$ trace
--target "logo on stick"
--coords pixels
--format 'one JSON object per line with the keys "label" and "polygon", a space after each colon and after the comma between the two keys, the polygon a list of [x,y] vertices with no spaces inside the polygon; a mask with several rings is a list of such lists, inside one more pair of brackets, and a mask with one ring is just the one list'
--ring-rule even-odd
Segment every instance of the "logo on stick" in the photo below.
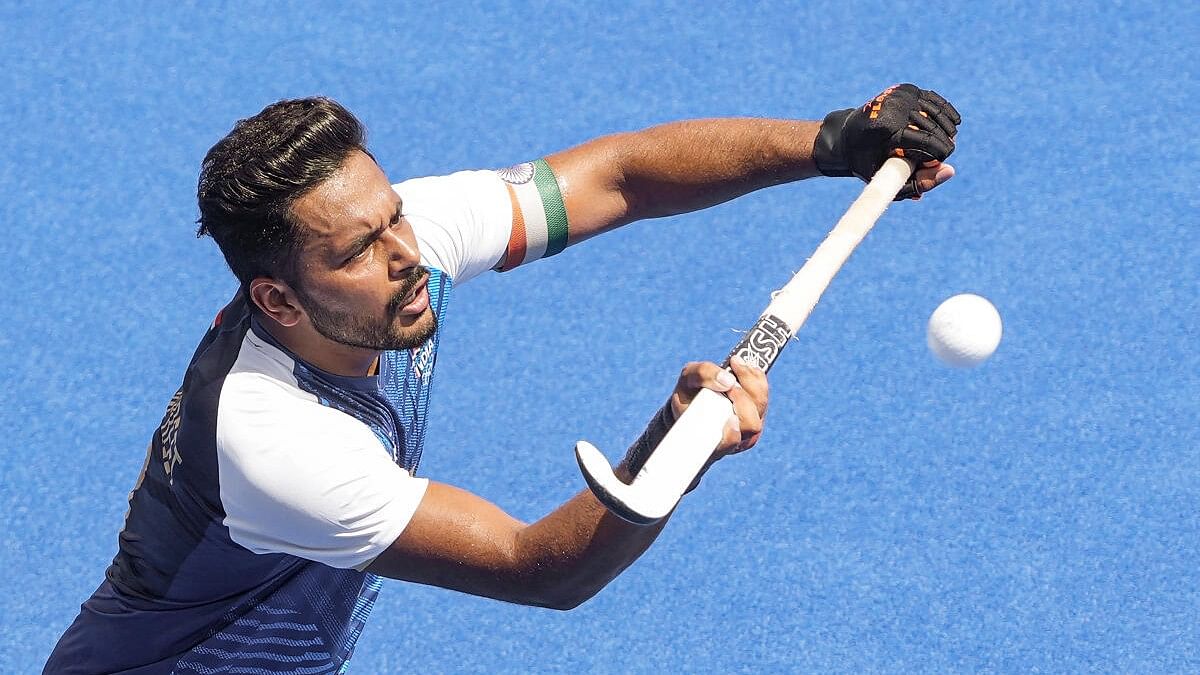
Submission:
{"label": "logo on stick", "polygon": [[788,326],[778,317],[769,314],[761,316],[750,330],[734,348],[729,357],[737,356],[748,363],[756,366],[765,371],[769,368],[786,344],[791,332]]}

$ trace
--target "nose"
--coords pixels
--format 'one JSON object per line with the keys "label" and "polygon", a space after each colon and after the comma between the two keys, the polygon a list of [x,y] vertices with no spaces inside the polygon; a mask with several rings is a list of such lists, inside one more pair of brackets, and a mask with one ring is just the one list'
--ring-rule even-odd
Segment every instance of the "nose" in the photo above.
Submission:
{"label": "nose", "polygon": [[412,234],[411,228],[389,228],[382,237],[386,243],[389,257],[389,275],[391,279],[396,280],[405,277],[412,268],[420,264],[420,254],[415,238]]}

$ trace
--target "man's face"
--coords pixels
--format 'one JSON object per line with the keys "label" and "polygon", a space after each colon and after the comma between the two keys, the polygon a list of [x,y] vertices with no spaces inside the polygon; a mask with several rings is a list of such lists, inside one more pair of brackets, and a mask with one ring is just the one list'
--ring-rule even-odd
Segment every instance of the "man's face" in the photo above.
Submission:
{"label": "man's face", "polygon": [[402,214],[402,204],[383,172],[369,155],[355,151],[332,177],[295,202],[292,207],[293,215],[307,231],[308,240],[298,253],[297,278],[293,287],[313,328],[322,336],[340,344],[372,350],[410,349],[424,343],[436,330],[436,317],[430,307],[427,288],[428,270],[419,264],[419,253],[413,230]]}

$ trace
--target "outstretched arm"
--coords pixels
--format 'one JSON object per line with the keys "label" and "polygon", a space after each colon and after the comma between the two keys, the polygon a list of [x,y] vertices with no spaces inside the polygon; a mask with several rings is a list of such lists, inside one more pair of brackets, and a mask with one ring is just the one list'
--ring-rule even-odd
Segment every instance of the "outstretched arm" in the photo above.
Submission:
{"label": "outstretched arm", "polygon": [[[657,537],[667,519],[650,526],[633,525],[613,515],[586,489],[543,518],[527,526],[482,498],[451,486],[432,482],[403,534],[368,567],[368,571],[388,577],[438,586],[511,602],[569,610],[591,597],[641,555]],[[683,370],[670,403],[675,414],[680,414],[702,386],[725,393],[734,403],[736,416],[727,427],[723,441],[713,457],[742,451],[755,444],[761,432],[768,394],[766,376],[761,370],[734,362],[736,386],[720,380],[723,370],[711,363],[692,363]],[[618,470],[628,472],[632,467],[622,466]]]}
{"label": "outstretched arm", "polygon": [[812,122],[741,118],[685,120],[638,131],[605,136],[545,158],[558,180],[570,224],[569,243],[573,243],[639,219],[668,216],[709,207],[762,188],[818,175],[812,159],[812,144],[820,124]]}
{"label": "outstretched arm", "polygon": [[765,187],[820,175],[857,176],[867,180],[889,155],[904,153],[922,166],[902,196],[915,198],[953,176],[953,168],[941,163],[953,150],[953,139],[960,121],[957,111],[937,94],[907,84],[890,88],[861,107],[832,112],[823,122],[739,118],[707,119],[676,122],[638,131],[602,137],[545,158],[557,179],[570,223],[569,245],[635,220],[673,215],[709,207]]}

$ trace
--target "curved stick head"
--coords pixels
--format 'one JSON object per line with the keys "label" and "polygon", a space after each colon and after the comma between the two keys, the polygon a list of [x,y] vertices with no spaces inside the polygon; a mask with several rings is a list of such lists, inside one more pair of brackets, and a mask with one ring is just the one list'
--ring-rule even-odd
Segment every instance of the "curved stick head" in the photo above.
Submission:
{"label": "curved stick head", "polygon": [[622,482],[613,472],[608,462],[601,452],[591,444],[585,441],[579,441],[575,448],[576,459],[587,484],[599,501],[614,514],[631,523],[642,525],[655,523],[667,515],[676,505],[678,498],[667,504],[656,494]]}

